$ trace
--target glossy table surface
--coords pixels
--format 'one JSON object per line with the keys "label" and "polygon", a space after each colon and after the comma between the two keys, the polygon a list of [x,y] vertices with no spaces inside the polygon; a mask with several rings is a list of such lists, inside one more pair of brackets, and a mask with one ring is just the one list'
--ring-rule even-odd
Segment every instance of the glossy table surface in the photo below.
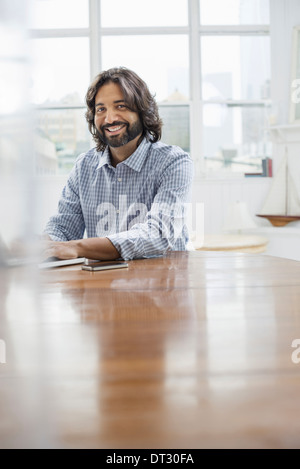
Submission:
{"label": "glossy table surface", "polygon": [[98,272],[86,272],[75,266],[40,272],[32,268],[0,269],[0,339],[5,346],[5,363],[0,363],[0,448],[160,448],[179,449],[198,448],[300,448],[300,363],[292,359],[292,355],[300,357],[291,345],[294,340],[300,338],[300,264],[294,261],[254,254],[194,251],[183,253],[171,253],[165,258],[130,261],[127,269]]}

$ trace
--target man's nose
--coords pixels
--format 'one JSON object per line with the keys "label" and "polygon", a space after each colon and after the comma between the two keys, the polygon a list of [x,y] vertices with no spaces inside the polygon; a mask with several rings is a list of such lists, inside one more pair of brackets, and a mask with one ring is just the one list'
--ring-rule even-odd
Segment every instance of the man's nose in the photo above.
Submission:
{"label": "man's nose", "polygon": [[115,110],[111,109],[107,109],[105,117],[105,123],[110,124],[116,121],[117,119],[117,112]]}

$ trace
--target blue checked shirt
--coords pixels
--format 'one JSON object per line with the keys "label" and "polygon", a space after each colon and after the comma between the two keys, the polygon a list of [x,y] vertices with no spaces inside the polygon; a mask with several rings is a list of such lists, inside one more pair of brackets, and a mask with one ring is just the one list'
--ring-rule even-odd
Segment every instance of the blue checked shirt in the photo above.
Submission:
{"label": "blue checked shirt", "polygon": [[193,175],[193,166],[189,155],[177,146],[169,146],[159,142],[152,144],[145,137],[134,153],[128,158],[114,167],[112,166],[108,146],[102,153],[93,149],[79,156],[70,174],[59,201],[58,213],[50,219],[44,231],[55,241],[67,241],[83,238],[85,231],[87,237],[107,237],[125,260],[140,258],[158,257],[171,250],[185,250],[188,239],[187,227],[185,223],[186,209],[189,199]]}

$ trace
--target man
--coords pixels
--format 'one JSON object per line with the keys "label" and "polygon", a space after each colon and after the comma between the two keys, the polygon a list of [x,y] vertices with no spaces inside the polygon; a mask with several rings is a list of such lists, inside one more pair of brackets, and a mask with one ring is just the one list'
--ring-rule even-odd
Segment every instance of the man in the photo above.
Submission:
{"label": "man", "polygon": [[[44,253],[45,257],[55,256],[64,259],[82,257],[104,260],[122,258],[126,260],[160,256],[171,250],[185,250],[188,237],[185,221],[185,205],[188,201],[192,180],[192,162],[188,154],[178,147],[166,145],[160,142],[162,122],[159,117],[157,105],[146,84],[132,71],[122,67],[108,70],[100,73],[89,87],[86,97],[87,108],[86,119],[97,146],[86,153],[79,156],[72,170],[59,202],[58,213],[49,220],[45,230],[48,240]],[[85,231],[87,237],[83,238]]]}

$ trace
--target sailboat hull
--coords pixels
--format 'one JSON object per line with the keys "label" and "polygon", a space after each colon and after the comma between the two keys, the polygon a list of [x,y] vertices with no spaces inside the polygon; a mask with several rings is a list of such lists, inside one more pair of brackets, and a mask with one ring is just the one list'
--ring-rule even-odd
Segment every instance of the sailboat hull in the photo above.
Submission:
{"label": "sailboat hull", "polygon": [[280,227],[284,226],[291,222],[300,220],[300,216],[277,215],[265,215],[259,214],[256,216],[261,217],[268,219],[273,226]]}

